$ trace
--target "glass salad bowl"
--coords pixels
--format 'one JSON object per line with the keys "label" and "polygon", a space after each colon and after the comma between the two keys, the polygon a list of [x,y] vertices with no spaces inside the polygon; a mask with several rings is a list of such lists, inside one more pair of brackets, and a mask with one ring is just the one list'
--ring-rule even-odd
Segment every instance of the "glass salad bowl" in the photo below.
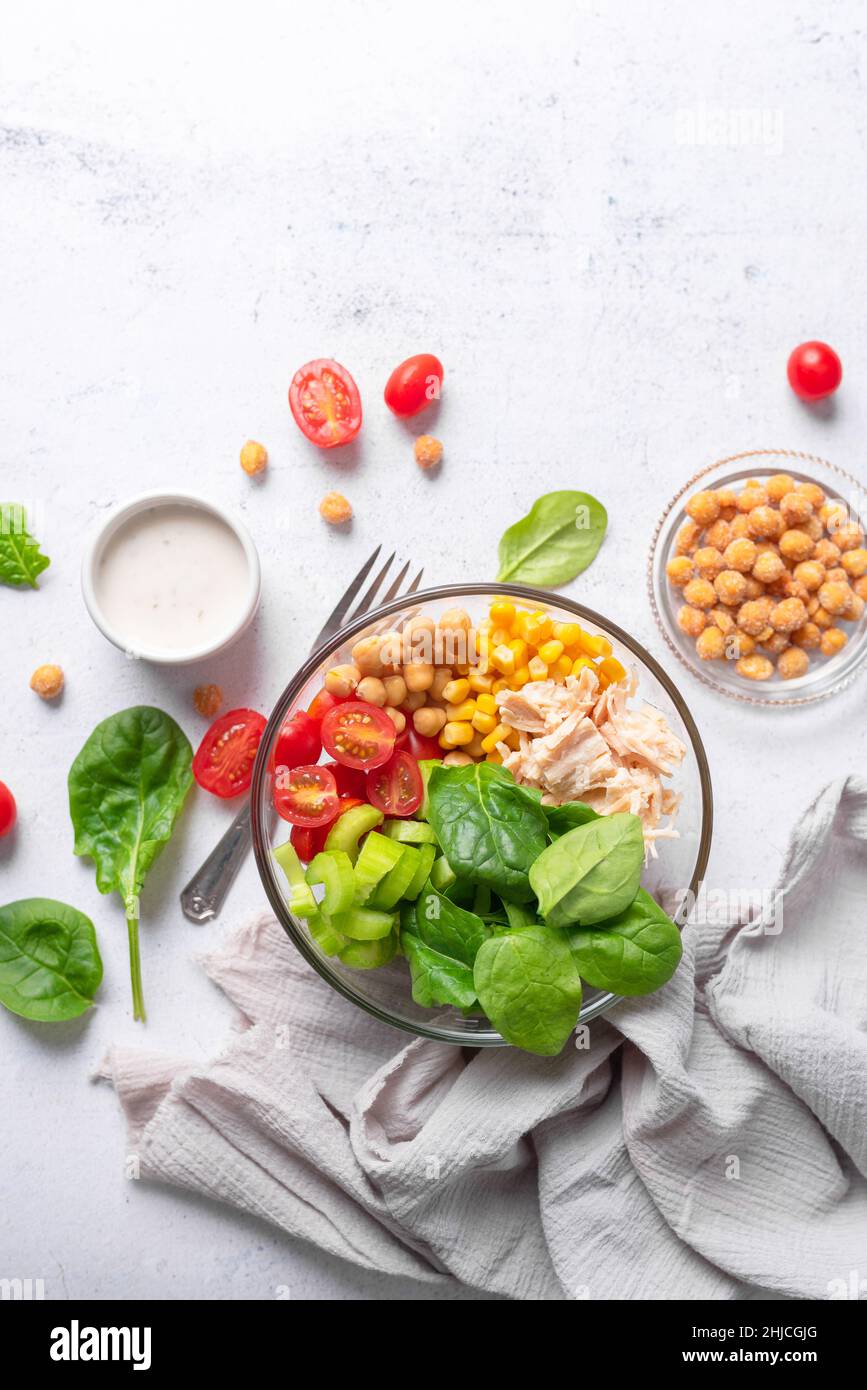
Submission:
{"label": "glass salad bowl", "polygon": [[829,502],[843,502],[848,518],[864,527],[867,520],[867,491],[852,474],[812,454],[783,450],[758,450],[728,457],[706,467],[693,475],[670,501],[656,527],[648,559],[647,580],[650,603],[660,629],[669,647],[694,676],[719,693],[749,704],[786,707],[807,705],[832,695],[847,686],[862,669],[867,652],[867,609],[858,621],[840,620],[849,640],[842,650],[829,657],[810,649],[810,666],[806,674],[785,680],[775,674],[763,683],[738,674],[734,660],[703,660],[697,655],[695,639],[681,630],[676,619],[684,599],[682,590],[671,585],[666,572],[669,561],[675,556],[678,532],[688,520],[684,505],[696,492],[732,489],[739,494],[748,478],[761,482],[777,474],[789,474],[797,483],[818,483]]}
{"label": "glass salad bowl", "polygon": [[[476,624],[486,618],[491,600],[497,596],[509,597],[536,610],[545,609],[555,621],[574,622],[609,639],[615,658],[638,675],[637,698],[658,708],[688,750],[681,766],[667,783],[682,799],[676,822],[678,837],[659,841],[658,856],[648,861],[641,883],[673,915],[698,890],[709,856],[712,828],[712,791],[706,755],[695,723],[674,682],[636,640],[607,619],[570,600],[522,586],[491,583],[443,586],[392,601],[351,624],[309,658],[283,691],[266,725],[254,769],[252,787],[252,831],[257,864],[266,894],[279,921],[294,945],[314,969],[345,998],[383,1022],[422,1037],[467,1046],[506,1046],[505,1041],[482,1013],[467,1016],[452,1007],[425,1008],[413,1002],[408,963],[399,956],[380,969],[354,969],[323,953],[303,922],[288,909],[289,887],[270,851],[287,840],[293,827],[273,814],[271,756],[285,717],[310,705],[330,667],[348,661],[353,644],[369,634],[394,630],[421,613],[435,619],[459,602]],[[586,1022],[618,1003],[617,996],[586,986],[579,1021]]]}

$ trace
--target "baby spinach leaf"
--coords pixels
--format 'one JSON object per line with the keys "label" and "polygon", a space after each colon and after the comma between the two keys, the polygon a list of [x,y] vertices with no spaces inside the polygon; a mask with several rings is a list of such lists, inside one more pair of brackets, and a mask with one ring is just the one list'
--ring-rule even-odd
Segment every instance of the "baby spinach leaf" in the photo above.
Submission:
{"label": "baby spinach leaf", "polygon": [[538,899],[540,913],[549,926],[562,927],[572,924],[590,925],[615,916],[632,902],[638,891],[644,859],[644,844],[641,822],[636,815],[617,813],[575,827],[550,844],[536,860],[530,871],[530,884]]}
{"label": "baby spinach leaf", "polygon": [[437,1005],[450,1005],[460,1008],[469,1008],[475,1003],[476,995],[472,969],[462,962],[441,953],[427,945],[418,936],[408,933],[402,936],[402,948],[409,964],[412,983],[412,996],[415,1002],[425,1007]]}
{"label": "baby spinach leaf", "polygon": [[0,503],[0,582],[13,586],[37,588],[37,576],[49,566],[50,559],[41,553],[38,541],[29,533],[26,511],[19,503]]}
{"label": "baby spinach leaf", "polygon": [[596,812],[590,807],[581,802],[572,802],[557,806],[545,806],[545,811],[547,819],[549,833],[552,838],[557,838],[578,826],[599,818]]}
{"label": "baby spinach leaf", "polygon": [[481,1005],[491,1022],[508,1042],[534,1053],[547,1056],[557,1054],[576,1025],[579,1017],[582,993],[580,977],[564,934],[542,925],[514,929],[493,937],[479,948],[473,972],[476,992]]}
{"label": "baby spinach leaf", "polygon": [[435,890],[429,880],[414,904],[415,909],[409,930],[414,932],[426,945],[471,967],[480,946],[490,936],[490,931],[478,915],[463,908]]}
{"label": "baby spinach leaf", "polygon": [[596,556],[608,526],[606,508],[588,493],[565,490],[548,493],[536,500],[527,515],[507,529],[500,541],[498,582],[512,581],[549,587],[565,584],[587,568]]}
{"label": "baby spinach leaf", "polygon": [[489,886],[504,900],[524,902],[532,899],[529,875],[530,867],[547,845],[547,820],[537,794],[516,784],[510,772],[490,762],[457,767],[433,767],[429,783],[429,820],[450,866],[458,878]]}
{"label": "baby spinach leaf", "polygon": [[44,897],[16,901],[0,908],[0,1003],[18,1015],[35,1021],[54,1022],[76,1018],[92,1006],[94,995],[102,980],[103,969],[92,921],[72,906]]}
{"label": "baby spinach leaf", "polygon": [[192,782],[190,741],[171,717],[155,707],[137,706],[111,716],[97,726],[74,761],[68,777],[70,812],[75,834],[74,853],[89,856],[95,861],[97,886],[101,893],[118,892],[124,904],[128,927],[134,1018],[144,1020],[138,935],[139,895],[147,873],[171,833]]}
{"label": "baby spinach leaf", "polygon": [[617,916],[592,928],[579,927],[568,929],[567,938],[580,975],[592,986],[626,996],[636,996],[651,993],[669,980],[674,973],[682,955],[681,935],[677,927],[647,892],[641,889],[632,904]]}

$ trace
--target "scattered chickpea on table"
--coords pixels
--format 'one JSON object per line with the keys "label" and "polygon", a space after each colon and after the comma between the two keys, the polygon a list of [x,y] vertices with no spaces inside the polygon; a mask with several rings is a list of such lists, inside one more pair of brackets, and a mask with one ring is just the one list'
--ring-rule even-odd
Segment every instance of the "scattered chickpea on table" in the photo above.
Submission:
{"label": "scattered chickpea on table", "polygon": [[43,700],[50,701],[59,697],[64,687],[64,674],[62,668],[55,664],[44,664],[35,669],[31,677],[30,688]]}
{"label": "scattered chickpea on table", "polygon": [[810,651],[829,657],[841,652],[850,638],[840,624],[860,621],[867,601],[867,551],[863,529],[838,499],[829,499],[818,484],[797,481],[786,473],[763,480],[749,479],[741,489],[701,490],[685,503],[687,519],[678,532],[665,570],[670,585],[681,592],[683,603],[676,618],[680,630],[695,640],[699,659],[733,661],[739,674],[752,681],[766,681],[776,674],[785,681],[801,677],[810,669]]}
{"label": "scattered chickpea on table", "polygon": [[322,499],[319,506],[319,511],[322,518],[331,525],[339,525],[350,521],[353,515],[353,510],[349,501],[341,494],[335,491],[329,491]]}

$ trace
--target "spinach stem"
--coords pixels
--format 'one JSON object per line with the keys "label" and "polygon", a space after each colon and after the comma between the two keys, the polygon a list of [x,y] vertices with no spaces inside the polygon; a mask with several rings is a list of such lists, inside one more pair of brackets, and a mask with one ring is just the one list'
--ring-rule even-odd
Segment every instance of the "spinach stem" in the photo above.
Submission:
{"label": "spinach stem", "polygon": [[131,980],[134,1011],[134,1020],[145,1022],[146,1018],[141,975],[141,966],[139,944],[137,903],[127,915]]}

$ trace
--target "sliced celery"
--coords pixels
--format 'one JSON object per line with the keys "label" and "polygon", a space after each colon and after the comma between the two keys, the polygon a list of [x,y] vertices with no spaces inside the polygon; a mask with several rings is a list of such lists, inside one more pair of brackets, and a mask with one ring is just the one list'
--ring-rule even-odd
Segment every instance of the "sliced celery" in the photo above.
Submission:
{"label": "sliced celery", "polygon": [[444,855],[440,856],[434,863],[430,873],[430,880],[436,890],[441,893],[456,882],[456,876]]}
{"label": "sliced celery", "polygon": [[418,897],[431,872],[435,860],[436,852],[435,846],[431,844],[423,844],[418,847],[419,865],[415,876],[403,894],[404,900],[413,901]]}
{"label": "sliced celery", "polygon": [[395,914],[361,907],[354,907],[348,911],[337,915],[330,920],[330,925],[341,934],[354,940],[375,940],[386,937],[395,925]]}
{"label": "sliced celery", "polygon": [[414,881],[421,859],[419,851],[410,845],[403,845],[401,857],[387,875],[377,886],[372,896],[367,901],[371,908],[383,910],[392,909],[405,896],[410,884]]}
{"label": "sliced celery", "polygon": [[356,884],[355,875],[351,861],[347,853],[341,850],[322,851],[313,858],[306,872],[306,880],[309,885],[324,885],[325,892],[320,905],[323,912],[328,916],[348,910],[354,901]]}
{"label": "sliced celery", "polygon": [[349,944],[349,938],[335,929],[331,923],[322,914],[318,913],[307,921],[307,926],[311,936],[317,943],[325,955],[336,956]]}
{"label": "sliced celery", "polygon": [[272,855],[285,874],[290,887],[289,910],[301,918],[309,918],[318,911],[318,905],[312,892],[305,879],[304,871],[297,853],[290,840],[272,850]]}
{"label": "sliced celery", "polygon": [[365,969],[378,968],[388,963],[395,955],[397,948],[397,941],[394,931],[387,936],[374,940],[351,940],[339,955],[341,962],[354,968]]}
{"label": "sliced celery", "polygon": [[431,826],[423,821],[408,819],[395,819],[385,821],[381,832],[400,843],[410,843],[414,844],[425,843],[437,844],[436,836]]}
{"label": "sliced celery", "polygon": [[376,831],[371,831],[364,842],[355,865],[356,893],[356,902],[360,904],[366,902],[375,887],[395,866],[403,854],[403,846]]}
{"label": "sliced celery", "polygon": [[416,815],[423,821],[428,821],[429,799],[428,789],[429,779],[433,768],[442,765],[442,761],[438,759],[419,760],[418,765],[423,784],[423,794],[422,803]]}
{"label": "sliced celery", "polygon": [[358,842],[361,836],[382,823],[384,813],[369,805],[360,805],[352,808],[340,815],[330,831],[325,842],[325,850],[340,849],[348,854],[352,864],[356,861],[359,851]]}

